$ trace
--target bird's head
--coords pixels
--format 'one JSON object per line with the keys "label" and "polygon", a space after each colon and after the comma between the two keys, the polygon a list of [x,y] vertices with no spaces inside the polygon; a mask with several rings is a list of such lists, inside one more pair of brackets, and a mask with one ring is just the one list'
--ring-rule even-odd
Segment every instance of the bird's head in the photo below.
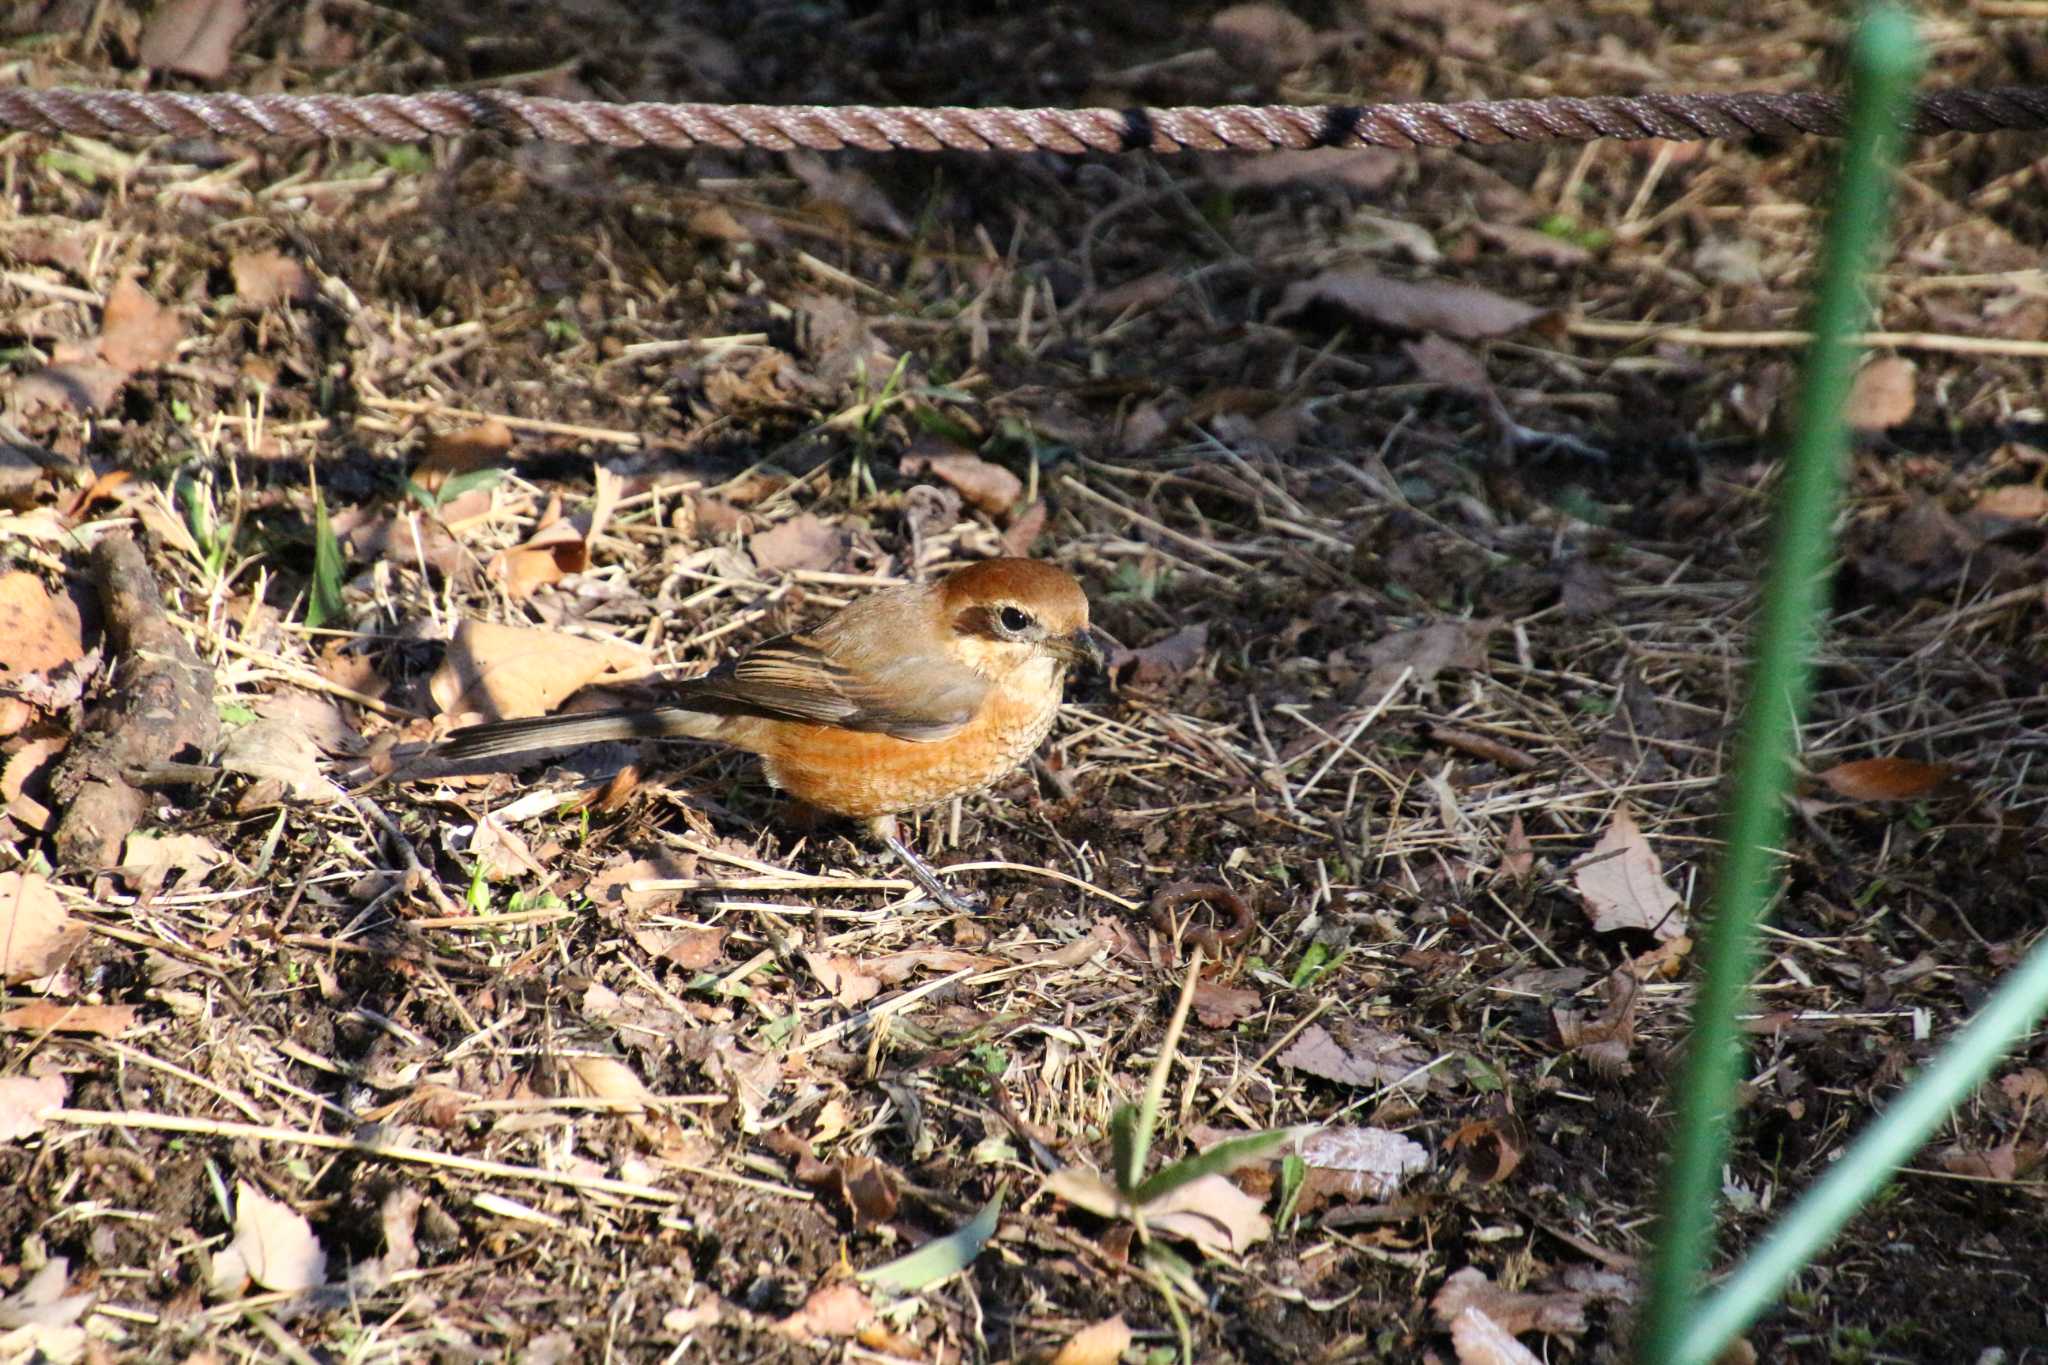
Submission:
{"label": "bird's head", "polygon": [[987,678],[1003,678],[1035,662],[1051,663],[1055,672],[1088,661],[1101,664],[1101,645],[1089,626],[1089,602],[1075,577],[1054,565],[1021,558],[1000,558],[975,563],[952,573],[939,584],[944,618],[953,631],[955,647],[963,661]]}

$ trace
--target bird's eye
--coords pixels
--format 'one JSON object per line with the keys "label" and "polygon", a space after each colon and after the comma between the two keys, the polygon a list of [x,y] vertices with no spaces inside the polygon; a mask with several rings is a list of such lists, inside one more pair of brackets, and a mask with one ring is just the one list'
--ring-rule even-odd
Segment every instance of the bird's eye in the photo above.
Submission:
{"label": "bird's eye", "polygon": [[1014,606],[1005,606],[1000,609],[998,616],[999,625],[1004,632],[1014,635],[1024,633],[1033,623],[1032,617],[1026,612]]}

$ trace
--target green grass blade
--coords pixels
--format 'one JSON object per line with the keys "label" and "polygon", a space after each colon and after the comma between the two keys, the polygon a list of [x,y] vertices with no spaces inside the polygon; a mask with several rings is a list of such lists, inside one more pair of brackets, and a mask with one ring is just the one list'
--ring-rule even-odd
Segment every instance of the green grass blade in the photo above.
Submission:
{"label": "green grass blade", "polygon": [[910,1253],[860,1274],[858,1279],[878,1287],[904,1294],[917,1293],[944,1280],[969,1265],[997,1230],[1005,1194],[999,1191],[969,1222],[953,1233],[933,1239]]}
{"label": "green grass blade", "polygon": [[1135,1186],[1127,1196],[1140,1208],[1206,1175],[1223,1174],[1264,1157],[1282,1145],[1315,1129],[1314,1125],[1269,1130],[1223,1141],[1192,1157],[1170,1164]]}
{"label": "green grass blade", "polygon": [[315,520],[314,535],[314,570],[306,611],[306,626],[314,628],[345,618],[345,610],[342,595],[344,572],[341,551],[320,491],[316,484],[313,490]]}
{"label": "green grass blade", "polygon": [[1831,537],[1848,438],[1841,411],[1853,377],[1855,352],[1850,339],[1868,314],[1861,283],[1882,237],[1889,183],[1919,58],[1910,18],[1895,6],[1880,3],[1867,14],[1852,45],[1852,126],[1822,261],[1814,329],[1780,501],[1773,557],[1757,632],[1757,658],[1737,760],[1736,775],[1689,1055],[1678,1085],[1679,1128],[1664,1193],[1650,1299],[1642,1324],[1641,1355],[1646,1362],[1675,1362],[1711,1244],[1734,1095],[1744,1056],[1738,1020],[1754,967],[1756,926],[1777,882],[1774,851],[1782,840],[1790,760],[1812,687],[1811,645],[1826,583]]}

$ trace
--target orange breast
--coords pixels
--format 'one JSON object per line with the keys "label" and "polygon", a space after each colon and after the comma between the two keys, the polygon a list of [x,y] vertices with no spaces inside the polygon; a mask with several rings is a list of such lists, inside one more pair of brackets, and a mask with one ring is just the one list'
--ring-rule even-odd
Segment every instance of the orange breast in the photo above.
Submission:
{"label": "orange breast", "polygon": [[982,790],[1009,773],[1030,756],[1050,730],[1059,702],[1059,681],[1040,695],[1022,696],[1002,690],[992,693],[975,719],[949,739],[917,743],[882,734],[857,732],[821,725],[769,721],[744,744],[760,754],[770,783],[820,810],[860,820],[907,812]]}

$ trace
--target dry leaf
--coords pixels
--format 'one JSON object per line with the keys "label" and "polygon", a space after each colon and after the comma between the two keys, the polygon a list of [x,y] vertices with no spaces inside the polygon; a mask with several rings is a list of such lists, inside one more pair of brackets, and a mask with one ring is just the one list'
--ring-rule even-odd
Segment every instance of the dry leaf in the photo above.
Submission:
{"label": "dry leaf", "polygon": [[512,446],[513,434],[501,419],[491,418],[479,424],[454,432],[430,434],[426,439],[423,454],[411,473],[412,481],[428,492],[438,491],[450,478],[501,463]]}
{"label": "dry leaf", "polygon": [[1522,1156],[1522,1143],[1517,1124],[1501,1122],[1493,1118],[1479,1118],[1464,1123],[1443,1142],[1445,1149],[1459,1154],[1466,1178],[1480,1184],[1497,1183],[1508,1178],[1518,1166]]}
{"label": "dry leaf", "polygon": [[1503,851],[1499,870],[1501,875],[1520,881],[1526,880],[1533,872],[1535,863],[1533,846],[1526,833],[1520,814],[1516,813],[1511,818],[1510,826],[1503,844]]}
{"label": "dry leaf", "polygon": [[1004,555],[1015,557],[1028,557],[1033,546],[1045,527],[1048,513],[1043,499],[1033,502],[1016,514],[1009,527],[1004,530],[1000,538]]}
{"label": "dry leaf", "polygon": [[841,955],[831,955],[815,952],[806,952],[802,955],[813,974],[838,1003],[849,1008],[855,1007],[880,994],[881,981],[860,971],[854,959]]}
{"label": "dry leaf", "polygon": [[[67,1327],[77,1321],[91,1305],[97,1295],[90,1291],[66,1295],[70,1282],[68,1257],[51,1258],[15,1292],[0,1298],[0,1329],[11,1331],[23,1328],[49,1329]],[[40,1356],[33,1348],[25,1355],[8,1355],[9,1360],[49,1359],[54,1360],[75,1360],[84,1355],[82,1338],[76,1349],[64,1354],[51,1350]]]}
{"label": "dry leaf", "polygon": [[1428,1053],[1401,1036],[1365,1024],[1348,1028],[1349,1044],[1341,1044],[1323,1025],[1311,1025],[1277,1058],[1282,1064],[1340,1084],[1364,1086],[1398,1086],[1421,1090],[1429,1085],[1428,1073],[1414,1074],[1431,1059]]}
{"label": "dry leaf", "polygon": [[0,576],[0,639],[7,643],[0,655],[0,685],[13,685],[20,677],[58,669],[79,659],[84,654],[81,623],[77,606],[66,597],[51,597],[36,574],[15,570]]}
{"label": "dry leaf", "polygon": [[1209,27],[1209,44],[1228,65],[1257,80],[1271,81],[1316,59],[1323,46],[1308,23],[1278,5],[1253,3],[1228,6],[1212,17]]}
{"label": "dry leaf", "polygon": [[1383,1200],[1395,1194],[1412,1174],[1429,1169],[1431,1161],[1428,1149],[1402,1135],[1374,1127],[1339,1125],[1319,1129],[1300,1142],[1297,1153],[1310,1169],[1308,1183],[1320,1197],[1334,1196],[1352,1201]]}
{"label": "dry leaf", "polygon": [[1639,980],[1630,970],[1616,970],[1607,979],[1608,1005],[1597,1017],[1580,1011],[1562,1007],[1552,1009],[1553,1021],[1565,1046],[1584,1055],[1597,1071],[1613,1078],[1631,1073],[1630,1051],[1635,1037],[1635,1017],[1639,999]]}
{"label": "dry leaf", "polygon": [[1000,517],[1017,504],[1024,491],[1024,482],[1008,469],[970,453],[933,453],[914,447],[899,460],[899,471],[907,477],[929,476],[937,478],[956,490],[974,507],[992,517]]}
{"label": "dry leaf", "polygon": [[2015,1103],[2032,1104],[2048,1098],[2048,1073],[2030,1066],[2000,1078],[1999,1085],[2004,1094]]}
{"label": "dry leaf", "polygon": [[0,873],[0,980],[9,985],[47,975],[85,940],[87,928],[69,920],[47,879],[38,874],[13,871]]}
{"label": "dry leaf", "polygon": [[121,874],[147,896],[154,896],[168,885],[175,889],[182,889],[201,881],[211,870],[227,862],[227,855],[216,845],[201,835],[137,831],[130,834],[124,844],[120,868]]}
{"label": "dry leaf", "polygon": [[2012,1141],[1987,1150],[1976,1150],[1959,1147],[1952,1148],[1943,1153],[1942,1164],[1944,1169],[1954,1174],[2001,1182],[2011,1182],[2017,1177],[2019,1166],[2017,1145]]}
{"label": "dry leaf", "polygon": [[1887,356],[1870,361],[1856,376],[1845,409],[1847,420],[1854,430],[1870,432],[1887,430],[1909,420],[1914,412],[1916,368],[1912,362],[1901,357]]}
{"label": "dry leaf", "polygon": [[863,1291],[851,1282],[842,1281],[816,1290],[797,1312],[775,1324],[775,1331],[796,1338],[839,1338],[852,1336],[875,1316],[874,1307]]}
{"label": "dry leaf", "polygon": [[1588,263],[1594,254],[1586,247],[1558,236],[1535,229],[1508,224],[1477,222],[1473,226],[1478,235],[1509,254],[1560,269],[1568,269]]}
{"label": "dry leaf", "polygon": [[1196,984],[1192,1007],[1204,1026],[1217,1029],[1230,1027],[1258,1010],[1262,1003],[1262,997],[1256,990],[1228,986],[1206,978]]}
{"label": "dry leaf", "polygon": [[846,551],[848,543],[846,533],[812,513],[801,513],[769,529],[757,533],[748,540],[748,549],[756,564],[764,574],[786,573],[799,570],[822,571],[832,569]]}
{"label": "dry leaf", "polygon": [[48,1110],[63,1107],[68,1095],[68,1081],[59,1073],[42,1076],[0,1076],[0,1143],[12,1142],[41,1133],[46,1121],[44,1117]]}
{"label": "dry leaf", "polygon": [[899,984],[918,971],[952,972],[967,969],[984,969],[1002,965],[1002,959],[951,948],[934,947],[906,950],[859,962],[860,970],[887,985]]}
{"label": "dry leaf", "polygon": [[175,314],[161,307],[132,279],[123,276],[110,291],[102,319],[102,333],[98,345],[99,357],[125,377],[135,372],[154,368],[173,360],[184,329]]}
{"label": "dry leaf", "polygon": [[1456,390],[1472,393],[1487,393],[1491,387],[1484,363],[1477,355],[1465,347],[1438,335],[1430,334],[1418,339],[1402,341],[1401,348],[1415,366],[1419,377],[1426,382],[1441,384]]}
{"label": "dry leaf", "polygon": [[1468,1308],[1477,1308],[1511,1336],[1534,1330],[1550,1335],[1576,1336],[1585,1330],[1585,1296],[1574,1292],[1530,1293],[1509,1291],[1492,1283],[1481,1269],[1469,1265],[1450,1276],[1431,1302],[1431,1310],[1440,1323],[1450,1323]]}
{"label": "dry leaf", "polygon": [[1478,1308],[1469,1307],[1460,1311],[1448,1325],[1459,1365],[1543,1365],[1542,1359],[1523,1346],[1509,1333]]}
{"label": "dry leaf", "polygon": [[1116,1365],[1133,1341],[1133,1333],[1120,1314],[1086,1326],[1068,1339],[1051,1361],[1051,1365]]}
{"label": "dry leaf", "polygon": [[651,956],[658,957],[686,970],[700,971],[719,960],[723,953],[723,946],[729,930],[717,927],[675,930],[640,930],[633,933],[634,942]]}
{"label": "dry leaf", "polygon": [[1592,851],[1575,865],[1574,885],[1592,915],[1594,931],[1645,930],[1664,940],[1675,939],[1689,930],[1682,899],[1664,880],[1661,862],[1637,825],[1627,804],[1617,806],[1608,827]]}
{"label": "dry leaf", "polygon": [[2048,516],[2048,488],[2033,484],[2014,484],[1993,488],[1981,495],[1971,510],[1973,514],[1990,518],[2026,522],[2034,522]]}
{"label": "dry leaf", "polygon": [[560,1091],[566,1097],[603,1100],[644,1111],[656,1098],[629,1065],[621,1059],[597,1054],[576,1053],[559,1057]]}
{"label": "dry leaf", "polygon": [[230,270],[238,301],[252,309],[262,309],[289,302],[309,302],[318,296],[311,275],[299,261],[274,250],[235,252],[230,259]]}
{"label": "dry leaf", "polygon": [[342,788],[322,771],[319,750],[309,727],[288,720],[263,717],[234,731],[223,743],[218,760],[224,769],[279,782],[292,799],[318,803],[338,800],[343,794]]}
{"label": "dry leaf", "polygon": [[623,480],[601,465],[595,472],[595,490],[591,510],[574,518],[563,517],[559,499],[552,500],[531,537],[522,544],[500,552],[491,561],[490,572],[505,583],[508,596],[517,602],[569,575],[585,572],[591,565],[591,545],[604,530],[621,493]]}
{"label": "dry leaf", "polygon": [[1845,799],[1862,802],[1912,800],[1932,793],[1955,775],[1956,769],[1948,765],[1925,763],[1897,757],[1882,757],[1843,763],[1818,774],[1818,780]]}
{"label": "dry leaf", "polygon": [[1120,688],[1161,686],[1172,681],[1198,664],[1208,642],[1209,629],[1206,624],[1194,624],[1180,629],[1168,636],[1135,650],[1116,648],[1111,650],[1107,662],[1107,671],[1113,683]]}
{"label": "dry leaf", "polygon": [[593,681],[645,667],[645,653],[619,641],[593,640],[546,630],[467,620],[458,627],[443,662],[430,681],[429,691],[444,715],[459,716],[478,713],[497,720],[546,714],[569,696]]}
{"label": "dry leaf", "polygon": [[909,238],[912,228],[869,176],[850,166],[832,167],[818,153],[807,151],[791,151],[785,154],[790,169],[817,199],[844,210],[854,221],[898,239]]}
{"label": "dry leaf", "polygon": [[324,1282],[327,1257],[307,1220],[287,1205],[275,1200],[246,1180],[238,1181],[234,1237],[229,1247],[215,1256],[212,1286],[218,1293],[234,1292],[247,1277],[263,1288],[278,1292],[297,1293],[316,1288]]}
{"label": "dry leaf", "polygon": [[139,1019],[136,1006],[65,1004],[53,1001],[39,1001],[0,1013],[0,1030],[36,1033],[63,1033],[117,1037],[133,1028]]}
{"label": "dry leaf", "polygon": [[1385,636],[1365,648],[1365,661],[1371,666],[1361,695],[1375,702],[1393,688],[1406,670],[1410,673],[1410,685],[1421,686],[1430,683],[1446,668],[1477,670],[1485,666],[1487,642],[1500,623],[1496,618],[1484,618],[1466,621],[1442,622]]}
{"label": "dry leaf", "polygon": [[1437,281],[1401,281],[1359,267],[1340,267],[1288,286],[1270,317],[1275,323],[1299,316],[1318,306],[1339,310],[1362,322],[1396,330],[1440,333],[1468,341],[1496,337],[1527,327],[1546,311],[1476,287]]}
{"label": "dry leaf", "polygon": [[[1184,1238],[1212,1250],[1238,1254],[1270,1235],[1270,1224],[1257,1201],[1224,1176],[1211,1173],[1144,1205],[1145,1226],[1155,1233]],[[1046,1191],[1103,1218],[1128,1218],[1128,1204],[1102,1176],[1085,1168],[1067,1166],[1047,1178]]]}
{"label": "dry leaf", "polygon": [[139,41],[138,55],[143,65],[156,70],[165,70],[203,80],[216,80],[228,72],[234,43],[248,22],[246,0],[168,0],[154,12]]}
{"label": "dry leaf", "polygon": [[[1408,162],[1402,154],[1384,148],[1366,147],[1362,148],[1317,148],[1298,151],[1272,151],[1256,155],[1204,158],[1199,170],[1213,183],[1227,189],[1260,188],[1299,184],[1319,188],[1340,187],[1368,195],[1384,189]],[[1178,278],[1162,271],[1151,277],[1170,280],[1176,293],[1181,284]]]}

